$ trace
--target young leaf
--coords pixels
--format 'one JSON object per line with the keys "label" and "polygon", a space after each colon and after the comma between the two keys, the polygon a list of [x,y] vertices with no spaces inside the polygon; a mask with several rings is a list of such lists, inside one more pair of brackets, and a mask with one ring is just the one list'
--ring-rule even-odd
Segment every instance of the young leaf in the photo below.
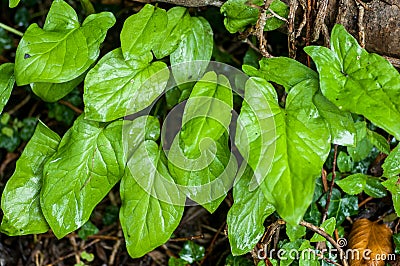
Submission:
{"label": "young leaf", "polygon": [[74,10],[65,2],[61,0],[55,0],[46,19],[45,25],[42,30],[37,24],[32,24],[26,31],[17,48],[15,66],[15,74],[17,83],[19,86],[35,82],[63,83],[75,79],[86,71],[95,61],[99,55],[100,44],[104,41],[108,29],[113,26],[115,22],[115,18],[111,12],[105,12],[91,15],[87,17],[81,26],[79,25],[78,18]]}
{"label": "young leaf", "polygon": [[81,115],[63,137],[56,152],[47,162],[44,167],[44,174],[43,185],[40,196],[40,201],[43,213],[55,235],[60,238],[82,226],[89,218],[91,213],[94,208],[120,179],[124,172],[125,162],[122,147],[122,121],[113,122],[107,125],[84,119]]}
{"label": "young leaf", "polygon": [[296,240],[301,238],[306,235],[306,229],[304,226],[296,225],[294,226],[290,224],[287,224],[286,227],[286,233],[289,238],[289,239],[291,242],[296,241]]}
{"label": "young leaf", "polygon": [[160,59],[170,54],[175,51],[179,44],[182,40],[190,28],[190,24],[191,18],[189,13],[187,9],[183,7],[174,7],[169,9],[167,13],[168,21],[165,33],[164,34],[165,37],[160,40],[153,48],[153,52],[156,58]]}
{"label": "young leaf", "polygon": [[357,122],[354,124],[356,129],[356,146],[354,147],[347,147],[347,149],[349,154],[352,158],[354,162],[358,162],[361,161],[367,157],[371,151],[372,147],[373,149],[373,144],[368,140],[367,135],[367,125],[365,121],[361,121],[363,122]]}
{"label": "young leaf", "polygon": [[[213,145],[204,145],[208,148],[201,147],[201,155],[195,159],[189,159],[184,155],[182,150],[179,145],[179,138],[175,137],[168,155],[168,167],[171,174],[179,185],[181,185],[187,196],[201,205],[211,213],[215,211],[223,200],[231,187],[237,170],[237,163],[235,157],[230,151],[228,145],[228,137],[226,132],[219,140],[215,141]],[[210,140],[206,138],[204,141]]]}
{"label": "young leaf", "polygon": [[[364,256],[354,256],[350,257],[350,265],[356,265],[354,266],[363,265],[369,265],[372,260],[374,265],[379,266],[385,266],[385,261],[381,258],[386,258],[392,251],[392,245],[391,240],[393,232],[384,224],[379,224],[376,222],[372,222],[367,219],[360,219],[354,222],[351,232],[349,236],[349,243],[348,245],[350,249],[359,251],[358,254],[364,254]],[[365,255],[369,257],[367,259]]]}
{"label": "young leaf", "polygon": [[366,136],[369,141],[380,151],[383,153],[388,155],[390,152],[390,146],[387,140],[381,135],[375,132],[370,130],[367,127],[367,134]]}
{"label": "young leaf", "polygon": [[46,232],[49,228],[40,208],[39,193],[41,189],[43,180],[43,167],[45,163],[55,152],[60,141],[60,137],[41,122],[39,121],[34,134],[26,146],[21,156],[17,161],[16,168],[14,173],[7,183],[3,192],[1,201],[1,205],[4,215],[1,226],[1,231],[11,235],[37,234]]}
{"label": "young leaf", "polygon": [[243,174],[233,188],[234,203],[230,209],[227,216],[228,231],[228,235],[232,253],[235,256],[244,254],[252,250],[260,239],[264,233],[265,229],[263,224],[265,219],[275,211],[274,207],[268,203],[260,188],[250,191],[250,183],[254,173],[248,165]]}
{"label": "young leaf", "polygon": [[86,75],[86,72],[81,75],[73,80],[61,83],[49,83],[35,82],[30,84],[32,91],[39,97],[44,101],[49,102],[55,102],[63,98],[81,83],[84,79]]}
{"label": "young leaf", "polygon": [[202,77],[208,65],[208,61],[211,59],[213,48],[213,34],[212,29],[207,20],[201,17],[190,17],[190,26],[176,50],[170,55],[170,59],[172,67],[172,71],[177,85],[182,89],[186,88],[185,83],[192,81],[196,81]]}
{"label": "young leaf", "polygon": [[282,218],[293,225],[297,225],[303,216],[312,200],[315,183],[315,179],[320,173],[321,168],[328,155],[330,147],[330,134],[323,119],[318,115],[318,111],[312,102],[313,97],[317,88],[310,86],[310,81],[306,80],[299,83],[290,90],[286,103],[286,109],[282,109],[278,103],[276,91],[269,83],[259,78],[252,78],[246,83],[245,98],[238,120],[236,143],[241,154],[253,169],[266,197],[275,207]]}
{"label": "young leaf", "polygon": [[128,61],[124,60],[120,47],[106,54],[86,76],[84,88],[85,118],[97,121],[111,121],[124,116],[135,113],[149,106],[164,90],[169,78],[169,71],[164,62],[156,62],[149,64],[132,60]]}
{"label": "young leaf", "polygon": [[[329,235],[332,235],[336,227],[336,219],[333,217],[331,217],[331,218],[323,222],[320,227]],[[326,241],[326,239],[322,236],[316,233],[315,233],[311,239],[310,238],[310,242],[317,242]]]}
{"label": "young leaf", "polygon": [[352,160],[351,156],[347,155],[347,153],[341,151],[337,157],[337,165],[341,173],[342,172],[349,172],[353,170],[354,164]]}
{"label": "young leaf", "polygon": [[14,8],[15,7],[19,4],[20,0],[9,0],[9,6],[10,8]]}
{"label": "young leaf", "polygon": [[384,175],[387,177],[391,177],[400,174],[400,144],[398,144],[396,148],[393,149],[389,155],[385,160],[384,165],[383,163],[382,167],[384,170]]}
{"label": "young leaf", "polygon": [[10,63],[6,63],[1,65],[0,66],[0,113],[2,112],[4,107],[7,103],[10,96],[15,82],[14,71],[14,64]]}
{"label": "young leaf", "polygon": [[[231,120],[231,111],[233,107],[233,96],[229,81],[224,75],[218,75],[214,72],[207,72],[204,76],[194,87],[186,104],[182,120],[182,128],[180,132],[180,144],[183,149],[185,155],[191,158],[198,156],[200,149],[200,144],[206,137],[216,141],[227,131]],[[205,142],[202,142],[203,148],[206,149]]]}
{"label": "young leaf", "polygon": [[348,111],[363,115],[368,119],[400,140],[400,124],[394,121],[400,121],[400,103],[393,100],[400,98],[400,75],[394,67],[385,59],[375,54],[370,54],[360,47],[355,39],[348,33],[342,25],[335,25],[332,31],[331,42],[331,50],[324,47],[309,46],[304,49],[313,59],[316,64],[320,77],[320,84],[323,94],[341,110]]}
{"label": "young leaf", "polygon": [[125,238],[127,249],[132,258],[140,257],[164,243],[168,240],[179,223],[183,213],[185,201],[185,196],[181,193],[168,172],[166,159],[162,151],[154,141],[149,140],[142,143],[132,156],[128,162],[128,167],[122,180],[120,189],[122,205],[120,211],[120,219]]}
{"label": "young leaf", "polygon": [[351,175],[350,175],[343,179],[339,180],[336,181],[336,184],[346,193],[352,195],[356,195],[360,193],[364,190],[366,184],[367,176],[363,174],[359,173]]}
{"label": "young leaf", "polygon": [[392,196],[393,205],[396,212],[399,217],[400,217],[400,181],[399,177],[396,176],[389,179],[382,183],[383,187],[384,186],[391,192]]}
{"label": "young leaf", "polygon": [[142,61],[143,55],[148,55],[152,49],[159,46],[163,38],[165,38],[165,32],[168,18],[165,10],[151,5],[147,3],[138,13],[131,16],[125,20],[120,36],[122,53],[125,60],[129,60]]}

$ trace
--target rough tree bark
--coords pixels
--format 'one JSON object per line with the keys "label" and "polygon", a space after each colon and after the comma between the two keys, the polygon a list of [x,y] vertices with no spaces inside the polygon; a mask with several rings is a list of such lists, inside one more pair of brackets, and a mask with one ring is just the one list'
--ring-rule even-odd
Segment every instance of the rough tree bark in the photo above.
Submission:
{"label": "rough tree bark", "polygon": [[[337,17],[339,10],[341,4],[343,13],[339,22],[344,25],[349,32],[359,40],[364,37],[365,47],[368,51],[392,57],[400,61],[400,0],[329,0],[326,10],[325,24],[331,29],[336,22]],[[190,7],[196,7],[212,5],[215,6],[220,6],[223,2],[215,0],[136,0],[140,2],[163,2]],[[301,22],[303,15],[298,12],[295,19],[297,26]],[[311,21],[315,21],[317,14],[315,9],[311,12],[313,17]],[[312,0],[315,3],[322,2],[325,0]],[[290,4],[291,0],[283,0],[286,4]],[[298,11],[302,11],[299,7]]]}

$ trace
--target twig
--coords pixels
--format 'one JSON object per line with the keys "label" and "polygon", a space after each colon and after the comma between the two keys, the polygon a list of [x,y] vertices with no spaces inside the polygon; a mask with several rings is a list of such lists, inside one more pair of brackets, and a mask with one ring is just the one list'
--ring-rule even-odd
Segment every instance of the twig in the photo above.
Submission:
{"label": "twig", "polygon": [[251,48],[257,52],[260,53],[260,51],[247,37],[245,40],[245,44],[246,42],[249,46]]}
{"label": "twig", "polygon": [[[52,266],[57,264],[62,261],[75,255],[75,252],[71,252],[73,253],[70,253],[64,256],[60,257],[56,260],[49,264],[46,265],[48,266]],[[82,251],[98,242],[101,241],[100,239],[96,239],[94,240],[83,247],[81,250]]]}
{"label": "twig", "polygon": [[296,0],[290,0],[289,4],[290,8],[288,18],[288,43],[289,57],[294,59],[296,56],[296,46],[295,21],[295,17],[296,11],[298,7],[298,1]]}
{"label": "twig", "polygon": [[273,16],[274,17],[287,23],[288,23],[288,20],[285,18],[281,16],[275,12],[270,8],[268,8],[268,10]]}
{"label": "twig", "polygon": [[336,176],[336,170],[337,156],[337,152],[338,146],[336,143],[334,146],[334,154],[333,163],[332,174],[332,178],[330,187],[329,192],[327,196],[327,199],[325,208],[321,223],[322,223],[326,220],[329,207],[331,199],[333,189]]}
{"label": "twig", "polygon": [[1,162],[0,169],[0,177],[2,177],[6,168],[8,165],[10,163],[16,159],[18,158],[18,154],[16,153],[7,153],[6,157],[2,163]]}
{"label": "twig", "polygon": [[375,198],[372,197],[369,197],[367,198],[360,203],[358,204],[358,208],[362,207],[364,205]]}
{"label": "twig", "polygon": [[176,242],[191,241],[197,239],[203,239],[204,237],[203,233],[202,235],[198,235],[186,237],[174,238],[173,238],[168,241],[172,242]]}
{"label": "twig", "polygon": [[325,22],[324,23],[325,20],[327,9],[328,4],[329,0],[321,0],[323,1],[319,1],[320,5],[318,9],[317,15],[314,24],[314,30],[312,36],[312,41],[314,42],[318,40],[322,26]]}
{"label": "twig", "polygon": [[219,235],[222,231],[225,226],[226,226],[226,222],[224,222],[219,228],[217,232],[215,234],[209,246],[206,251],[206,253],[202,260],[201,259],[200,265],[202,265],[206,259],[211,253],[215,245],[215,243]]}
{"label": "twig", "polygon": [[336,19],[336,24],[343,24],[345,21],[346,16],[349,3],[347,2],[350,0],[340,0],[339,2],[338,13]]}
{"label": "twig", "polygon": [[267,48],[267,42],[264,35],[264,28],[266,24],[267,18],[267,11],[269,7],[273,0],[264,0],[264,4],[262,8],[256,24],[256,35],[259,41],[260,52],[263,56],[267,58],[271,58],[272,56],[268,53]]}
{"label": "twig", "polygon": [[324,188],[324,192],[328,192],[329,189],[328,184],[327,177],[327,173],[325,169],[323,168],[322,167],[321,175],[323,187]]}
{"label": "twig", "polygon": [[[311,26],[311,18],[312,20],[311,14],[312,4],[311,0],[307,0],[307,4],[306,19],[306,46],[309,46],[310,44]],[[310,67],[311,67],[311,59],[309,55],[307,55],[307,66]]]}
{"label": "twig", "polygon": [[325,231],[318,227],[310,223],[303,221],[299,224],[313,231],[322,236],[328,241],[337,249],[340,254],[340,257],[344,266],[348,266],[348,263],[346,259],[346,255],[345,253],[335,240],[328,234]]}
{"label": "twig", "polygon": [[0,23],[0,28],[4,28],[3,29],[15,34],[21,37],[23,36],[23,33],[13,28],[2,23]]}
{"label": "twig", "polygon": [[83,112],[83,111],[75,106],[69,102],[64,100],[59,100],[59,103],[68,107],[78,114],[82,114]]}
{"label": "twig", "polygon": [[301,22],[297,30],[296,38],[300,37],[302,31],[307,22],[307,4],[305,0],[300,0],[300,4],[303,10],[303,17]]}
{"label": "twig", "polygon": [[365,31],[363,23],[364,13],[365,9],[363,1],[355,0],[358,8],[358,17],[357,21],[359,40],[360,46],[363,48],[365,48]]}
{"label": "twig", "polygon": [[28,94],[23,100],[12,109],[9,112],[8,110],[8,114],[12,115],[13,114],[16,112],[22,107],[26,104],[28,103],[31,98],[30,94],[29,96]]}
{"label": "twig", "polygon": [[112,252],[109,259],[109,264],[107,265],[114,265],[115,258],[119,248],[121,244],[121,240],[118,239],[113,246]]}

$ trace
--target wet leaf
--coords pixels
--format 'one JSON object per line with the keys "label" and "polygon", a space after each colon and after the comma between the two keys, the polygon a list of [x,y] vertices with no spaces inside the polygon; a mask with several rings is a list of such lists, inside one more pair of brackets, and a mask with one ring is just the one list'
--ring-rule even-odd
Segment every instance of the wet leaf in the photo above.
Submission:
{"label": "wet leaf", "polygon": [[399,217],[400,217],[400,181],[399,177],[396,176],[389,179],[382,183],[383,187],[384,186],[391,192],[392,196],[393,205],[396,212]]}
{"label": "wet leaf", "polygon": [[192,241],[188,241],[186,242],[185,242],[183,247],[179,254],[181,258],[190,263],[190,264],[194,262],[199,261],[203,258],[205,254],[205,250],[203,246],[198,245]]}
{"label": "wet leaf", "polygon": [[[338,189],[334,188],[332,191],[331,201],[328,210],[328,218],[335,217],[337,222],[337,226],[341,225],[344,221],[346,217],[349,217],[358,213],[358,197],[351,195],[344,195],[343,197]],[[321,198],[320,203],[324,208],[326,205],[326,196]]]}
{"label": "wet leaf", "polygon": [[1,65],[0,66],[0,113],[2,112],[5,105],[6,105],[11,94],[11,92],[14,86],[15,81],[14,72],[14,64],[10,63],[6,63]]}
{"label": "wet leaf", "polygon": [[88,221],[79,229],[78,234],[79,237],[84,240],[87,240],[87,237],[93,235],[97,234],[99,231],[99,229],[90,221]]}
{"label": "wet leaf", "polygon": [[4,215],[1,226],[1,231],[11,235],[19,235],[45,233],[49,227],[44,217],[40,206],[39,195],[42,186],[43,178],[43,167],[45,163],[55,152],[60,141],[60,137],[41,122],[39,121],[33,136],[25,148],[21,156],[17,161],[16,168],[14,173],[7,183],[3,192],[1,201],[1,205]]}
{"label": "wet leaf", "polygon": [[[324,231],[329,235],[332,235],[336,227],[336,219],[333,217],[330,218],[322,223],[320,227]],[[310,242],[317,242],[326,241],[326,239],[322,236],[316,233],[315,233],[311,239],[310,238]]]}
{"label": "wet leaf", "polygon": [[[348,245],[350,249],[357,250],[359,255],[360,255],[358,259],[356,256],[350,259],[350,265],[353,266],[363,265],[372,266],[384,266],[386,262],[380,258],[387,257],[392,251],[392,245],[391,241],[392,235],[392,231],[384,224],[379,224],[376,222],[372,222],[367,219],[360,219],[354,222],[351,232],[349,236],[349,243]],[[366,254],[370,260],[367,260],[362,256],[368,248],[371,252]]]}
{"label": "wet leaf", "polygon": [[400,75],[394,67],[385,59],[376,54],[370,53],[360,47],[356,40],[348,33],[342,25],[335,25],[332,31],[331,42],[331,50],[324,47],[309,46],[304,49],[313,59],[316,64],[320,78],[320,86],[323,94],[341,110],[348,111],[363,115],[376,125],[393,135],[398,139],[400,139],[400,119],[400,103],[394,99],[400,99]]}
{"label": "wet leaf", "polygon": [[337,159],[337,165],[340,171],[340,172],[344,173],[345,172],[349,172],[353,169],[354,165],[351,156],[347,155],[346,153],[341,151],[338,156]]}
{"label": "wet leaf", "polygon": [[239,177],[239,181],[234,185],[233,192],[234,202],[227,215],[228,233],[232,254],[235,256],[244,254],[252,250],[260,239],[264,233],[265,229],[263,224],[265,219],[275,211],[274,207],[268,203],[260,187],[250,192],[250,182],[253,177],[253,172],[249,166],[247,166],[242,176]]}
{"label": "wet leaf", "polygon": [[400,144],[398,144],[391,152],[387,158],[386,158],[384,163],[382,166],[382,167],[384,170],[384,176],[389,177],[393,176],[398,175],[400,174]]}
{"label": "wet leaf", "polygon": [[115,22],[115,18],[111,12],[104,12],[88,16],[80,26],[76,12],[65,2],[61,0],[55,0],[47,16],[43,30],[36,24],[32,24],[26,31],[17,48],[15,66],[15,75],[17,83],[19,86],[35,82],[41,82],[60,83],[72,80],[84,73],[95,61],[99,55],[100,51],[100,45],[104,40],[108,29],[113,26]]}

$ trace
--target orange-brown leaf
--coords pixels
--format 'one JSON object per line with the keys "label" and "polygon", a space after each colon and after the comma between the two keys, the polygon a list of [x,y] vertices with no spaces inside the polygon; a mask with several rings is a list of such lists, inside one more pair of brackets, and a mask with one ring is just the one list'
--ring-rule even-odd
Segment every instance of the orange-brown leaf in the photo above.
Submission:
{"label": "orange-brown leaf", "polygon": [[392,253],[392,244],[391,239],[393,234],[390,228],[389,228],[384,224],[379,224],[376,222],[372,222],[367,219],[360,219],[355,222],[349,237],[349,248],[354,252],[348,252],[350,262],[350,266],[384,266],[385,262],[384,259],[388,257],[388,254]]}

